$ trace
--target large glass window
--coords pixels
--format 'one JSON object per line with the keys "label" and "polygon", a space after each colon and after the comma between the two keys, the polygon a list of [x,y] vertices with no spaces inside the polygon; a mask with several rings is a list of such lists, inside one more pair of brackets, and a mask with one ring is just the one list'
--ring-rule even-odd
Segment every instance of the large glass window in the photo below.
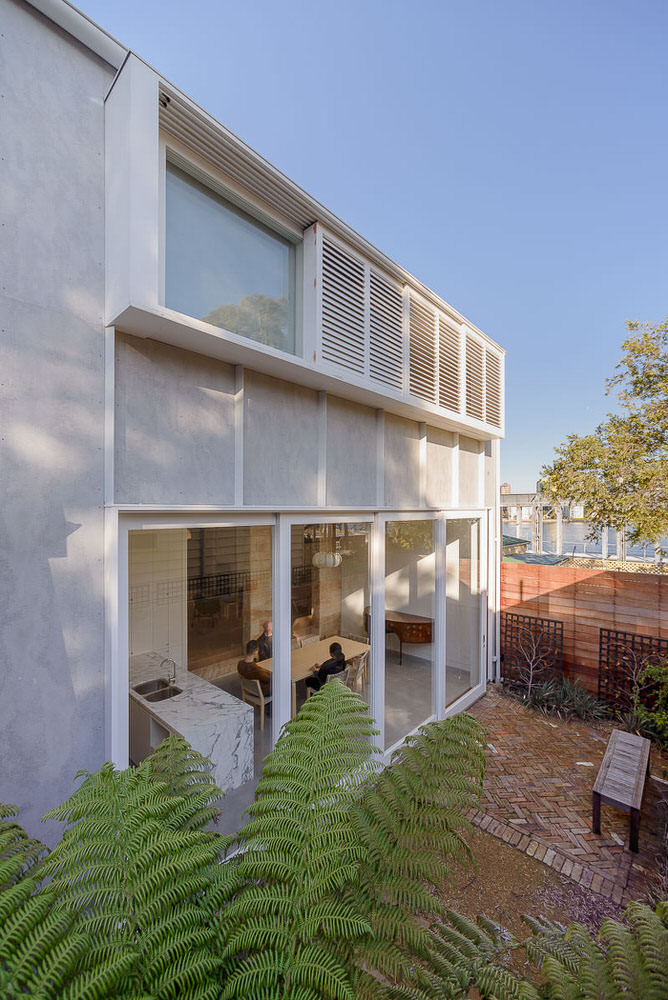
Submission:
{"label": "large glass window", "polygon": [[318,690],[332,676],[337,676],[369,702],[372,671],[369,641],[369,543],[370,525],[365,523],[343,523],[339,524],[293,524],[291,535],[292,609],[292,715],[312,692]]}
{"label": "large glass window", "polygon": [[481,645],[480,540],[480,523],[478,519],[463,518],[447,520],[446,553],[446,707],[480,682]]}
{"label": "large glass window", "polygon": [[272,529],[269,525],[162,530],[134,531],[129,532],[130,720],[129,760],[138,764],[171,732],[180,734],[213,762],[216,781],[225,793],[220,830],[227,833],[239,830],[243,811],[252,800],[263,759],[272,747],[272,670],[257,664],[272,655]]}
{"label": "large glass window", "polygon": [[178,311],[258,342],[295,354],[295,246],[168,162],[166,176],[165,277],[165,305]]}
{"label": "large glass window", "polygon": [[432,715],[432,680],[434,664],[435,574],[435,522],[431,520],[406,520],[387,522],[385,545],[385,749],[391,747]]}

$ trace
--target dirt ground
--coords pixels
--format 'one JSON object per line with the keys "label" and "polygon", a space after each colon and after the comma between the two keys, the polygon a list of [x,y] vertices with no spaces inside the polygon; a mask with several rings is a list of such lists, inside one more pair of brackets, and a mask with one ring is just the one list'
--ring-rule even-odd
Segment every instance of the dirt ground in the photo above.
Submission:
{"label": "dirt ground", "polygon": [[520,940],[532,933],[520,918],[523,913],[545,917],[567,924],[574,921],[582,923],[593,933],[597,933],[601,922],[606,917],[621,918],[623,908],[597,894],[583,889],[572,881],[481,830],[475,830],[471,843],[477,863],[475,868],[457,868],[453,871],[451,884],[442,897],[448,907],[472,918],[481,913],[506,927]]}

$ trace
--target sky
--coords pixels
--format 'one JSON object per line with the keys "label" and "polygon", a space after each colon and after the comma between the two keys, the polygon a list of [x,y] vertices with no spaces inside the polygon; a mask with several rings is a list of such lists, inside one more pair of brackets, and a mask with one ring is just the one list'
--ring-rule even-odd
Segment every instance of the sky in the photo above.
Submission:
{"label": "sky", "polygon": [[502,476],[517,492],[533,489],[541,467],[568,434],[591,431],[615,404],[603,389],[621,355],[626,319],[662,321],[668,313],[668,65],[665,55],[668,20],[667,0],[403,0],[247,0],[233,3],[228,0],[81,0],[80,8],[365,237],[444,298],[506,349],[506,437],[501,447]]}

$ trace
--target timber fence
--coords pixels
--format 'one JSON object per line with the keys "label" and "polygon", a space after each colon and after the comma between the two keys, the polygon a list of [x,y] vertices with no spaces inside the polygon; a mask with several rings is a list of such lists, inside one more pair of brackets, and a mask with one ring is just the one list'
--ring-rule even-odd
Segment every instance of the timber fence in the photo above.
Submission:
{"label": "timber fence", "polygon": [[601,628],[668,640],[668,576],[618,572],[606,570],[501,562],[501,611],[535,616],[563,623],[563,665],[565,675],[572,679],[577,679],[594,694],[598,693],[600,642]]}

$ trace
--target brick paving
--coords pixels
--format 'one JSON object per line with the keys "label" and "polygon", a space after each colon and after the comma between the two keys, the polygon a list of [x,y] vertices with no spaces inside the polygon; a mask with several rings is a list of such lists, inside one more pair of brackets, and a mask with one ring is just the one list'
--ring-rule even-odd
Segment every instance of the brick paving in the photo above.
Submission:
{"label": "brick paving", "polygon": [[[639,852],[633,855],[628,849],[629,815],[604,804],[601,808],[601,835],[592,834],[591,790],[603,756],[612,726],[562,721],[531,710],[492,689],[469,710],[485,728],[488,740],[486,773],[480,809],[472,817],[475,825],[585,887],[616,903],[645,898],[653,876],[665,854],[660,799],[668,796],[668,785],[647,778],[640,820]],[[652,748],[651,774],[661,776],[661,759]]]}

